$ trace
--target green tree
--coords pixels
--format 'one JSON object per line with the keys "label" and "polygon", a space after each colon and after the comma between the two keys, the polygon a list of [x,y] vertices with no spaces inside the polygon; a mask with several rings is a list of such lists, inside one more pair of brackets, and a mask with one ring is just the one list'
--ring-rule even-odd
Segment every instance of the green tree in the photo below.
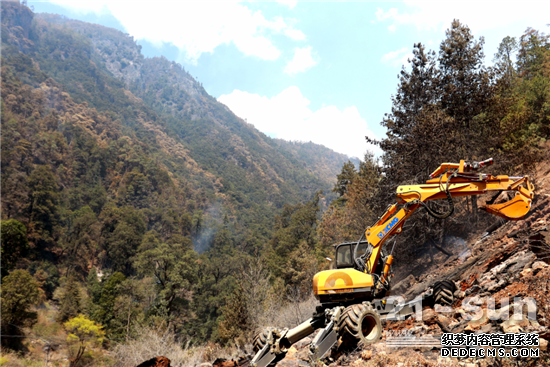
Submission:
{"label": "green tree", "polygon": [[154,281],[151,277],[146,277],[141,279],[129,278],[122,282],[119,286],[120,295],[116,298],[114,308],[114,316],[117,321],[119,331],[117,335],[121,338],[124,336],[127,341],[130,336],[135,335],[136,328],[148,321],[154,324],[156,320],[146,320],[146,312],[152,305],[155,298],[156,292]]}
{"label": "green tree", "polygon": [[293,206],[285,205],[281,214],[275,218],[275,229],[273,237],[269,244],[268,253],[268,266],[275,277],[282,277],[287,285],[293,285],[293,271],[288,266],[288,261],[291,253],[298,249],[302,243],[307,248],[308,256],[316,257],[315,250],[317,242],[316,230],[318,219],[320,193],[317,193],[312,200],[304,204],[298,204]]}
{"label": "green tree", "polygon": [[235,239],[227,227],[223,226],[216,231],[211,242],[211,247],[199,258],[196,272],[197,276],[192,289],[195,295],[191,303],[191,309],[194,316],[184,327],[193,339],[198,341],[215,340],[219,338],[219,322],[225,302],[230,299],[236,285],[235,277],[239,270],[239,266],[242,262],[241,255],[236,247]]}
{"label": "green tree", "polygon": [[120,285],[127,279],[121,272],[116,272],[110,276],[102,288],[98,306],[92,316],[92,319],[102,324],[112,337],[121,337],[124,333],[124,325],[115,316],[115,303],[117,298],[121,293]]}
{"label": "green tree", "polygon": [[484,67],[483,37],[476,41],[469,28],[455,19],[446,33],[446,38],[440,43],[439,58],[440,85],[441,95],[441,106],[446,113],[455,120],[461,134],[466,135],[467,141],[476,135],[470,132],[473,117],[481,113],[487,105],[494,92],[492,71]]}
{"label": "green tree", "polygon": [[520,74],[523,78],[530,79],[540,74],[545,69],[548,73],[548,51],[550,51],[550,36],[529,27],[524,34],[520,37],[519,44],[519,49],[517,62]]}
{"label": "green tree", "polygon": [[482,121],[484,125],[495,127],[492,139],[488,142],[499,155],[497,163],[511,174],[516,173],[518,164],[528,166],[541,159],[543,155],[540,143],[547,139],[550,134],[550,64],[550,44],[548,36],[532,29],[528,28],[516,45],[514,38],[507,37],[503,40],[496,57],[500,58],[500,63],[508,62],[508,53],[517,51],[517,69],[513,69],[507,74],[500,73],[497,85],[497,91]]}
{"label": "green tree", "polygon": [[[476,40],[467,26],[454,19],[440,45],[437,59],[433,53],[425,52],[420,45],[415,45],[414,58],[410,60],[411,72],[402,70],[396,96],[392,100],[392,114],[386,115],[382,123],[388,130],[387,137],[379,143],[383,151],[381,176],[377,195],[371,197],[372,208],[381,213],[388,204],[395,202],[395,188],[400,185],[422,182],[443,162],[458,162],[462,159],[482,159],[493,156],[496,137],[500,134],[499,121],[487,119],[487,111],[495,95],[495,76],[493,70],[484,66],[483,38]],[[412,249],[411,243],[426,243],[427,237],[443,238],[445,231],[451,229],[450,222],[435,222],[421,210],[411,221],[411,229],[406,230],[408,237],[403,249],[405,253]],[[461,224],[466,225],[465,220],[476,222],[475,200],[470,202],[472,209],[467,210],[468,214],[461,217]],[[359,200],[357,204],[369,200],[368,195],[357,192]],[[464,201],[454,200],[459,207]],[[459,230],[454,222],[453,229]]]}
{"label": "green tree", "polygon": [[100,216],[102,224],[102,231],[101,246],[105,249],[109,259],[113,265],[113,270],[121,272],[126,275],[132,274],[132,258],[135,254],[143,239],[146,228],[144,216],[140,211],[132,207],[117,208],[112,206],[104,209]]}
{"label": "green tree", "polygon": [[47,299],[52,299],[54,292],[59,286],[59,272],[57,268],[53,262],[45,260],[40,261],[35,261],[30,264],[28,269],[30,272],[39,283],[41,288],[44,292]]}
{"label": "green tree", "polygon": [[53,239],[52,237],[54,228],[58,221],[58,189],[57,180],[49,165],[40,165],[33,170],[28,180],[28,186],[30,190],[29,219],[29,238],[37,245],[39,249],[45,249],[45,247],[52,244]]}
{"label": "green tree", "polygon": [[87,277],[87,289],[93,303],[99,303],[100,298],[101,294],[101,285],[99,281],[97,276],[97,272],[95,267],[92,267],[89,272],[88,276]]}
{"label": "green tree", "polygon": [[59,311],[57,317],[58,321],[64,322],[71,318],[76,317],[82,310],[82,300],[79,285],[74,275],[70,274],[67,279],[67,281],[60,302],[60,306]]}
{"label": "green tree", "polygon": [[[383,160],[385,164],[385,173],[390,181],[397,179],[402,180],[420,173],[427,174],[430,167],[426,167],[426,162],[418,163],[417,158],[418,154],[411,158],[412,152],[418,153],[423,147],[419,147],[420,144],[428,145],[425,141],[414,134],[418,117],[426,110],[437,106],[439,96],[438,87],[440,83],[436,60],[434,51],[427,51],[422,43],[414,44],[413,53],[413,58],[409,60],[410,71],[404,68],[400,73],[397,92],[392,98],[391,114],[386,114],[381,124],[387,129],[387,137],[379,142],[384,153]],[[428,155],[433,153],[429,151]]]}
{"label": "green tree", "polygon": [[143,243],[136,258],[134,265],[139,274],[146,276],[153,276],[157,283],[158,289],[158,295],[153,308],[150,313],[168,319],[175,317],[177,311],[182,311],[181,307],[187,303],[184,296],[186,291],[190,290],[193,283],[196,278],[196,266],[197,254],[192,248],[192,244],[191,240],[182,237],[177,239],[159,243],[158,238],[158,234],[152,233],[145,237],[147,241]]}
{"label": "green tree", "polygon": [[518,60],[517,60],[519,72],[522,78],[522,82],[519,87],[519,91],[524,95],[524,99],[528,109],[529,114],[529,118],[523,130],[523,136],[536,135],[540,138],[547,139],[550,135],[550,36],[541,32],[528,28],[520,38],[519,44]]}
{"label": "green tree", "polygon": [[197,210],[193,215],[192,220],[192,233],[197,236],[200,234],[203,224],[203,214],[201,210]]}
{"label": "green tree", "polygon": [[[23,336],[22,332],[22,328],[31,326],[37,321],[37,314],[29,309],[38,303],[40,295],[39,286],[35,279],[25,270],[18,270],[13,271],[2,279],[1,296],[1,329],[3,335],[8,335]],[[22,339],[16,337],[12,338],[1,338],[2,346],[14,349],[20,348]]]}
{"label": "green tree", "polygon": [[76,211],[70,217],[66,232],[62,239],[65,257],[68,268],[72,268],[81,275],[86,275],[88,264],[93,263],[97,256],[99,245],[101,225],[95,214],[90,207],[86,206]]}
{"label": "green tree", "polygon": [[342,202],[334,201],[330,206],[328,210],[324,212],[317,230],[321,249],[324,251],[323,256],[334,257],[332,245],[343,242],[357,240],[368,225],[373,223],[383,210],[380,198],[385,196],[382,184],[382,169],[372,154],[367,153],[359,165],[359,169],[355,177],[344,196]]}
{"label": "green tree", "polygon": [[85,317],[84,315],[80,314],[64,323],[65,328],[69,334],[67,338],[70,347],[69,349],[70,355],[69,359],[71,367],[76,366],[82,357],[86,348],[92,345],[101,345],[105,334],[100,325],[97,324]]}
{"label": "green tree", "polygon": [[499,45],[497,52],[494,57],[493,61],[494,61],[499,71],[508,84],[512,83],[513,80],[517,74],[514,65],[514,55],[517,51],[519,47],[517,41],[515,37],[506,36]]}
{"label": "green tree", "polygon": [[249,312],[247,306],[243,287],[239,285],[234,292],[226,301],[221,311],[222,315],[219,324],[218,331],[220,339],[225,342],[232,340],[236,342],[236,344],[242,347],[251,336],[251,332],[253,327],[250,322]]}
{"label": "green tree", "polygon": [[149,193],[149,182],[146,176],[140,172],[136,167],[130,172],[129,172],[126,179],[127,183],[126,199],[127,203],[137,208],[144,208],[147,202],[147,197]]}
{"label": "green tree", "polygon": [[1,253],[2,267],[1,274],[2,278],[10,272],[16,265],[17,261],[27,256],[29,248],[27,238],[27,231],[25,226],[20,222],[14,219],[8,219],[10,220],[1,221]]}
{"label": "green tree", "polygon": [[341,173],[337,175],[337,182],[334,187],[332,191],[338,193],[339,197],[343,197],[347,192],[349,187],[353,181],[356,175],[356,171],[355,166],[351,161],[347,161],[342,167]]}

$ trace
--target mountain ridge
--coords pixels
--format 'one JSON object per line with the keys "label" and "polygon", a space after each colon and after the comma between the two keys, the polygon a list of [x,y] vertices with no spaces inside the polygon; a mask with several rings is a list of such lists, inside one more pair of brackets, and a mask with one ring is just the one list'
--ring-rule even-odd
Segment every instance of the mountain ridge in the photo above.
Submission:
{"label": "mountain ridge", "polygon": [[[208,94],[200,84],[178,64],[161,57],[145,58],[140,52],[141,47],[128,35],[114,29],[49,14],[34,14],[26,7],[14,2],[7,2],[2,6],[3,20],[4,65],[13,67],[18,79],[42,92],[49,109],[57,111],[63,121],[79,126],[96,140],[97,144],[105,148],[115,140],[128,136],[133,143],[156,156],[155,160],[178,187],[191,187],[196,192],[202,192],[210,206],[220,201],[231,221],[244,220],[245,227],[265,227],[285,202],[290,204],[310,199],[317,191],[324,191],[329,202],[334,196],[331,191],[336,175],[348,157],[313,143],[285,142],[270,138],[233,114],[227,107]],[[118,192],[109,193],[111,198],[118,198]],[[122,183],[125,179],[125,172],[121,177]]]}

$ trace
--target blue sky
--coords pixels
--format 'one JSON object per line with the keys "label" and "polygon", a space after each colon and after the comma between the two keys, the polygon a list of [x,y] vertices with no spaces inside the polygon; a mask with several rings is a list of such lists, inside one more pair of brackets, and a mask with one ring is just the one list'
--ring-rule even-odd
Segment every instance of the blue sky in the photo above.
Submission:
{"label": "blue sky", "polygon": [[276,2],[190,1],[175,1],[53,0],[47,1],[27,1],[36,11],[62,14],[68,17],[116,28],[132,35],[143,48],[144,55],[149,57],[162,55],[179,63],[204,86],[207,91],[247,121],[270,136],[290,140],[313,141],[350,156],[362,157],[368,149],[377,153],[376,148],[366,145],[364,137],[382,138],[385,132],[379,121],[391,110],[391,95],[396,92],[399,71],[411,54],[413,43],[420,42],[437,51],[451,22],[455,18],[468,25],[476,37],[484,36],[486,61],[489,65],[501,40],[506,36],[519,37],[529,27],[550,33],[550,1],[540,1],[486,1],[322,2],[284,0]]}

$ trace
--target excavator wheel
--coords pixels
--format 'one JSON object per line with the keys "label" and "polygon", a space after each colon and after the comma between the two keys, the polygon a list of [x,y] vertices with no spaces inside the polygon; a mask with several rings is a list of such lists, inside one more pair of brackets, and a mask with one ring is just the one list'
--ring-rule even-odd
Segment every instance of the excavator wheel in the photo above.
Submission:
{"label": "excavator wheel", "polygon": [[443,281],[438,281],[434,284],[433,289],[433,298],[435,304],[439,304],[445,306],[451,306],[454,302],[454,293],[456,289],[454,282],[447,280]]}
{"label": "excavator wheel", "polygon": [[353,346],[360,342],[365,346],[376,342],[381,338],[382,332],[382,327],[380,317],[369,302],[359,304],[355,304],[347,307],[342,314],[338,325],[340,334],[342,337],[342,343],[346,346]]}
{"label": "excavator wheel", "polygon": [[253,340],[253,349],[254,353],[256,353],[260,350],[266,345],[267,341],[269,335],[273,329],[274,328],[268,327],[258,334],[257,334]]}

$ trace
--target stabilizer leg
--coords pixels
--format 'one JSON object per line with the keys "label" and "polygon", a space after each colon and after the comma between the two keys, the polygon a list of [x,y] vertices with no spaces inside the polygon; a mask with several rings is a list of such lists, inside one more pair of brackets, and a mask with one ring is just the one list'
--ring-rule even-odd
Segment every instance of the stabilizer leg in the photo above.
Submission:
{"label": "stabilizer leg", "polygon": [[322,359],[331,348],[337,343],[338,339],[338,331],[334,328],[335,324],[332,320],[314,339],[310,345],[310,351],[312,360],[318,360]]}
{"label": "stabilizer leg", "polygon": [[285,357],[286,353],[281,353],[277,354],[271,351],[272,344],[268,343],[255,355],[251,361],[250,365],[253,367],[266,367],[270,365],[274,365]]}
{"label": "stabilizer leg", "polygon": [[268,334],[266,343],[256,354],[251,361],[251,367],[263,367],[274,366],[276,363],[284,358],[289,347],[300,340],[310,335],[317,329],[325,325],[325,316],[324,311],[321,307],[314,315],[314,316],[291,330],[285,329],[281,331],[276,329],[268,329]]}

